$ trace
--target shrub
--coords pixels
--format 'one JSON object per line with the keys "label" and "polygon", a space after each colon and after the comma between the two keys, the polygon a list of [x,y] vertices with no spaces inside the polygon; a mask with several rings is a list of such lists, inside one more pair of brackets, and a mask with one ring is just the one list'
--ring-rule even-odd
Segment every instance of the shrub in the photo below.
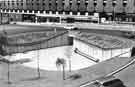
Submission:
{"label": "shrub", "polygon": [[76,80],[82,77],[80,74],[74,74],[69,77],[70,78],[73,80]]}

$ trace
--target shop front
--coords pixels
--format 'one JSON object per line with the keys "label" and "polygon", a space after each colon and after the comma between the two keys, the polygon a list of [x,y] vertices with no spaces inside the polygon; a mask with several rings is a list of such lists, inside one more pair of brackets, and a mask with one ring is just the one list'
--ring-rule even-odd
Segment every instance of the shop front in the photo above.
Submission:
{"label": "shop front", "polygon": [[61,23],[61,17],[56,15],[43,15],[40,14],[36,15],[36,21],[39,23]]}
{"label": "shop front", "polygon": [[35,16],[36,18],[35,14],[22,14],[22,21],[25,22],[35,22],[36,21]]}

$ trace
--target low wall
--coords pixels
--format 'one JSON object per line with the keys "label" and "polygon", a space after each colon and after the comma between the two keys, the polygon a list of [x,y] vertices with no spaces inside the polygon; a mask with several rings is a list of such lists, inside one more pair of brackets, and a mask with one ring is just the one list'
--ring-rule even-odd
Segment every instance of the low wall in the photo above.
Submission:
{"label": "low wall", "polygon": [[73,51],[74,50],[77,48],[82,52],[91,56],[100,60],[101,61],[103,61],[111,58],[123,53],[127,52],[129,52],[120,56],[122,57],[130,57],[130,49],[132,48],[127,48],[115,49],[111,49],[105,50],[97,47],[83,42],[79,40],[74,39]]}
{"label": "low wall", "polygon": [[4,45],[3,49],[5,50],[6,54],[4,55],[7,55],[17,53],[22,53],[34,50],[44,49],[49,48],[55,47],[62,46],[72,45],[73,43],[72,44],[73,39],[69,37],[68,36],[68,32],[67,31],[62,33],[61,33],[57,35],[55,35],[46,39],[42,39],[34,42],[28,43],[23,43],[25,44],[21,43],[17,44],[16,43],[14,44],[10,44],[10,43],[6,45]]}

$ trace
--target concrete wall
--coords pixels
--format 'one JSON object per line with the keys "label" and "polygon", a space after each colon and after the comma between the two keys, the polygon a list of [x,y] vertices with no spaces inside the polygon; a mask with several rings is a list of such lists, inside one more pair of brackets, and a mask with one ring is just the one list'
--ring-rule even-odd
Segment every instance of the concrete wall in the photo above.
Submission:
{"label": "concrete wall", "polygon": [[[101,60],[99,61],[103,61],[111,58],[120,54],[130,51],[130,48],[118,49],[110,49],[106,50],[96,47],[92,45],[87,44],[79,40],[74,39],[73,51],[76,47],[77,48],[82,52],[87,54],[95,58],[97,58]],[[123,55],[120,56],[122,57],[130,57],[130,53],[130,52]]]}
{"label": "concrete wall", "polygon": [[39,42],[38,40],[33,42],[23,43],[24,42],[20,43],[15,42],[13,43],[8,45],[6,49],[5,47],[5,49],[8,55],[9,54],[20,53],[34,50],[43,49],[55,47],[62,46],[67,46],[72,45],[71,40],[73,40],[68,37],[68,32],[61,32],[63,33],[59,33],[55,35],[53,35],[51,36],[46,39],[41,39]]}

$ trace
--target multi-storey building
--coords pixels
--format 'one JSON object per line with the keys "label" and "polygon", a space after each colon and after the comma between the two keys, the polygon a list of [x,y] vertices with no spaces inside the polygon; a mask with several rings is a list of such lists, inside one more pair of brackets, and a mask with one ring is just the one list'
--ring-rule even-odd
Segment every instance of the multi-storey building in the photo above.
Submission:
{"label": "multi-storey building", "polygon": [[[108,20],[113,21],[111,20],[120,21],[128,21],[132,22],[135,21],[135,0],[1,0],[0,3],[0,12],[3,14],[8,14],[8,16],[10,19],[11,22],[12,20],[19,21],[32,21],[30,22],[38,21],[43,22],[41,21],[45,21],[49,20],[47,19],[48,17],[50,21],[57,21],[52,18],[49,17],[55,17],[57,20],[57,17],[64,17],[63,20],[67,19],[65,18],[72,20],[73,21],[75,17],[81,17],[79,18],[89,17],[89,20],[86,21],[90,21],[91,18],[94,13],[100,14],[99,15],[100,18],[106,18],[106,20]],[[41,19],[43,20],[40,20]]]}

